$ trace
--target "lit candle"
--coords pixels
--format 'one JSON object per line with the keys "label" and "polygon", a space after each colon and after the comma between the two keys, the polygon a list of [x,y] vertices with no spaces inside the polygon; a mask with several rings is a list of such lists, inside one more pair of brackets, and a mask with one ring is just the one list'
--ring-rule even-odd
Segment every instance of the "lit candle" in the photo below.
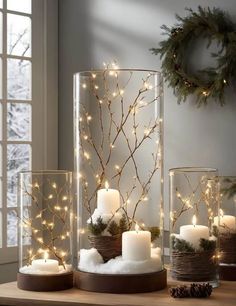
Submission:
{"label": "lit candle", "polygon": [[105,185],[105,189],[102,189],[98,190],[97,195],[97,207],[100,213],[101,212],[102,214],[106,214],[115,213],[120,207],[120,195],[118,190],[114,189],[110,189],[109,186],[108,182],[106,182]]}
{"label": "lit candle", "polygon": [[48,253],[46,250],[44,253],[44,259],[37,259],[32,261],[32,270],[36,270],[42,272],[42,275],[44,272],[57,273],[59,272],[59,264],[57,260],[49,259],[48,258]]}
{"label": "lit candle", "polygon": [[236,220],[235,216],[231,215],[224,215],[224,213],[222,209],[220,209],[220,215],[218,219],[218,216],[214,218],[214,225],[219,226],[219,232],[222,233],[231,232],[235,232],[236,230]]}
{"label": "lit candle", "polygon": [[135,230],[133,231],[127,231],[122,234],[122,256],[123,260],[140,261],[149,260],[151,257],[151,233],[148,231],[140,231],[138,226],[136,223]]}
{"label": "lit candle", "polygon": [[196,216],[194,215],[192,219],[192,225],[184,225],[180,227],[180,239],[183,239],[190,243],[194,248],[198,248],[199,246],[200,240],[201,238],[209,240],[209,228],[206,226],[200,225],[196,225]]}

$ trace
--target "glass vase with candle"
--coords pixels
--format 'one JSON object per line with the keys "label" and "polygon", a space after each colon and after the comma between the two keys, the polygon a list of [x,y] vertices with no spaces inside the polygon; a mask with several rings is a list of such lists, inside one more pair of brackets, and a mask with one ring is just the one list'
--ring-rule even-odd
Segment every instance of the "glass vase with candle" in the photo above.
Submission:
{"label": "glass vase with candle", "polygon": [[219,192],[217,174],[217,170],[209,168],[197,168],[186,167],[170,169],[169,173],[170,177],[170,270],[172,278],[179,281],[200,282],[210,282],[213,286],[217,286],[218,282],[218,237],[215,230],[214,221],[214,216],[218,216],[219,204]]}
{"label": "glass vase with candle", "polygon": [[73,287],[72,256],[72,218],[73,218],[71,189],[72,185],[72,173],[67,171],[39,171],[37,172],[21,172],[18,179],[19,219],[19,261],[18,286],[20,289],[36,291],[44,291],[63,290]]}
{"label": "glass vase with candle", "polygon": [[220,200],[220,205],[219,216],[214,216],[214,222],[216,234],[218,235],[219,241],[220,256],[219,261],[219,270],[220,278],[224,280],[236,280],[236,176],[219,176]]}
{"label": "glass vase with candle", "polygon": [[162,289],[166,284],[166,272],[163,266],[163,248],[162,244],[163,230],[162,184],[162,100],[163,94],[161,73],[154,71],[119,69],[115,66],[111,66],[99,71],[92,71],[77,73],[74,77],[74,143],[75,147],[76,183],[78,210],[78,263],[75,278],[76,285],[81,289],[104,292],[142,292]]}

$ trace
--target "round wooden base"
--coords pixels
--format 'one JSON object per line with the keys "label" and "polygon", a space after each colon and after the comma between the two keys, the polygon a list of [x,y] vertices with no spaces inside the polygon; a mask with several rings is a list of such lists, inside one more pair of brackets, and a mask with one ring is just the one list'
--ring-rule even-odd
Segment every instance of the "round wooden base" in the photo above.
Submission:
{"label": "round wooden base", "polygon": [[219,274],[220,280],[231,281],[236,281],[236,266],[230,265],[219,265]]}
{"label": "round wooden base", "polygon": [[73,287],[73,272],[70,272],[62,274],[46,275],[38,275],[28,274],[18,273],[17,276],[17,284],[18,288],[23,290],[44,292],[49,291],[57,291],[69,289]]}
{"label": "round wooden base", "polygon": [[100,292],[109,293],[140,293],[156,291],[164,289],[167,285],[167,273],[165,269],[164,270],[157,272],[141,274],[104,274],[91,273],[80,271],[74,271],[74,283],[77,288],[88,291]]}

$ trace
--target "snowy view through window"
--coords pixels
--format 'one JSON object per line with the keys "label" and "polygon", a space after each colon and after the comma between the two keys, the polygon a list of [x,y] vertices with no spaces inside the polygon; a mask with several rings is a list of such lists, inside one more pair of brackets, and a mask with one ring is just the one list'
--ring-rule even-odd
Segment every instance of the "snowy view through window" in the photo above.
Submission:
{"label": "snowy view through window", "polygon": [[[1,165],[6,165],[3,171],[2,181],[6,180],[6,191],[2,190],[2,203],[6,204],[5,198],[7,201],[7,207],[6,214],[1,216],[6,219],[7,233],[7,246],[17,246],[17,217],[15,209],[17,205],[17,176],[20,171],[31,169],[31,85],[32,81],[31,76],[31,19],[29,14],[31,13],[31,0],[7,0],[7,8],[10,12],[3,10],[1,14],[6,14],[7,18],[7,29],[2,28],[7,34],[7,45],[2,49],[7,51],[7,57],[6,62],[2,64],[3,68],[5,64],[7,73],[6,76],[6,87],[3,91],[3,99],[2,108],[6,118],[2,118],[7,121],[6,135],[2,135],[2,139],[6,140],[5,145],[2,149],[5,153],[6,162]],[[17,11],[27,13],[24,15],[18,15]],[[0,35],[0,40],[2,39],[2,35]]]}

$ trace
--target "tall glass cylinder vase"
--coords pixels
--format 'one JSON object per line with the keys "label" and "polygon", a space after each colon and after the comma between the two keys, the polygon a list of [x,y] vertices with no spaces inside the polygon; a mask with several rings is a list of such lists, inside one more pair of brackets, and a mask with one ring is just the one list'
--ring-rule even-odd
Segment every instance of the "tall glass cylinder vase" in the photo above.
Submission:
{"label": "tall glass cylinder vase", "polygon": [[215,220],[218,216],[219,206],[219,195],[217,173],[217,169],[205,168],[186,168],[180,168],[170,169],[169,176],[170,174],[170,260],[171,264],[170,268],[172,278],[179,281],[200,282],[210,282],[213,286],[217,286],[218,282],[218,236],[215,230]]}
{"label": "tall glass cylinder vase", "polygon": [[220,278],[224,280],[236,280],[236,176],[219,176],[220,192],[220,208],[219,219],[215,218],[215,222],[216,230],[218,233],[220,250],[219,267]]}
{"label": "tall glass cylinder vase", "polygon": [[79,288],[87,290],[105,292],[142,292],[162,289],[166,284],[166,272],[163,265],[163,249],[162,240],[163,236],[162,169],[162,105],[163,91],[161,74],[155,71],[119,69],[107,69],[77,73],[74,77],[74,135],[78,215],[78,258],[76,284]]}
{"label": "tall glass cylinder vase", "polygon": [[67,171],[40,171],[36,172],[20,172],[18,183],[19,205],[19,260],[18,287],[21,289],[35,291],[50,291],[67,289],[73,287],[72,256],[72,196],[71,192],[72,184],[72,173]]}

